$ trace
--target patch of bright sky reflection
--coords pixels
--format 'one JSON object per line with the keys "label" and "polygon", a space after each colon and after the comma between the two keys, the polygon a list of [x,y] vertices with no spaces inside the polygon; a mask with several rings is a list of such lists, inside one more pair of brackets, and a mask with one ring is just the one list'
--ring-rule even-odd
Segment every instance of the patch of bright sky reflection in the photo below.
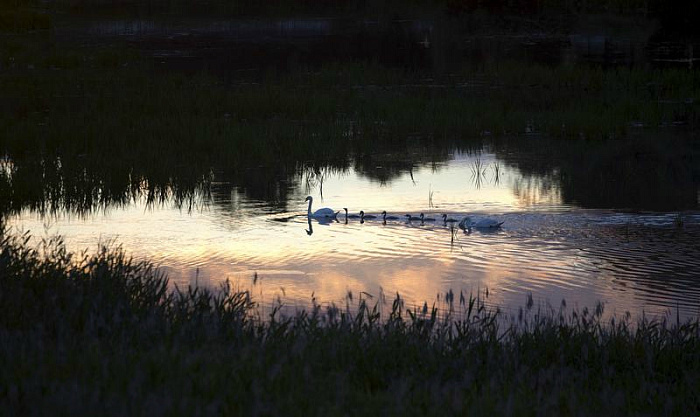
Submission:
{"label": "patch of bright sky reflection", "polygon": [[[65,213],[49,221],[27,211],[10,220],[10,226],[30,231],[39,238],[47,233],[63,235],[70,251],[97,248],[98,242],[114,241],[137,259],[148,259],[161,266],[178,285],[196,284],[215,286],[229,278],[238,289],[251,289],[258,302],[269,303],[280,295],[288,304],[309,305],[312,295],[321,302],[344,303],[349,292],[392,295],[398,292],[410,304],[423,305],[449,290],[475,293],[488,287],[491,302],[505,309],[516,309],[524,305],[527,294],[556,306],[565,298],[569,306],[593,306],[601,300],[614,312],[655,313],[680,305],[684,316],[697,314],[700,296],[695,279],[686,272],[700,269],[700,248],[694,234],[700,234],[698,218],[690,216],[684,236],[672,236],[665,232],[673,226],[672,215],[652,215],[644,216],[578,209],[562,203],[559,191],[547,179],[524,177],[512,167],[499,165],[497,182],[495,156],[483,152],[478,158],[483,170],[477,180],[474,170],[478,156],[458,154],[448,162],[435,166],[420,166],[384,184],[364,178],[353,171],[326,175],[323,182],[323,199],[318,188],[307,189],[302,185],[292,189],[288,213],[276,213],[266,202],[250,200],[236,190],[230,195],[216,195],[216,201],[192,212],[169,207],[147,208],[141,203],[122,208],[111,208],[82,219]],[[364,225],[353,219],[345,225],[342,207],[378,215],[383,209],[394,215],[425,213],[437,218],[443,211],[455,217],[490,215],[505,221],[503,229],[494,233],[454,233],[439,221],[432,224],[368,221]],[[339,222],[325,225],[312,221],[313,234],[308,234],[306,194],[314,196],[314,209],[327,206],[340,211]],[[676,254],[650,263],[654,254],[666,251]],[[630,223],[636,234],[630,235]]]}

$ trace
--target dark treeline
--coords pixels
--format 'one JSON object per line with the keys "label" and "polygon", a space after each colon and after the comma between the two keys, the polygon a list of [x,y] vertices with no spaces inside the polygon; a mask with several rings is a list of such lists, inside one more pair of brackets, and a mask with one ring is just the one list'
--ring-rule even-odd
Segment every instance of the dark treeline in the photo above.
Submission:
{"label": "dark treeline", "polygon": [[[289,186],[303,185],[303,175],[347,170],[352,165],[359,174],[386,183],[422,164],[447,160],[452,149],[476,150],[496,138],[520,138],[502,141],[518,153],[539,152],[538,158],[509,160],[507,150],[499,155],[527,175],[548,176],[554,171],[565,200],[585,207],[671,210],[697,208],[698,171],[699,73],[686,64],[672,68],[651,68],[645,65],[565,63],[559,55],[554,64],[515,60],[509,55],[488,54],[502,44],[465,51],[463,59],[438,71],[441,57],[454,55],[452,32],[435,25],[430,50],[413,38],[361,37],[356,43],[362,48],[373,48],[384,38],[384,46],[365,54],[347,54],[354,44],[330,43],[323,48],[334,51],[328,61],[307,62],[308,56],[319,57],[312,45],[272,44],[260,55],[283,63],[245,61],[260,45],[231,50],[224,66],[205,57],[194,70],[164,69],[148,53],[151,43],[106,43],[87,46],[69,37],[58,40],[50,33],[32,29],[50,27],[52,16],[40,8],[71,6],[72,10],[103,10],[108,14],[149,5],[155,13],[163,7],[199,7],[211,11],[224,6],[276,8],[288,5],[320,13],[326,8],[402,10],[427,5],[446,11],[444,2],[334,2],[300,1],[246,2],[165,0],[121,2],[84,0],[45,2],[1,1],[0,26],[32,30],[5,36],[0,43],[0,174],[0,213],[15,213],[25,208],[47,213],[62,210],[86,212],[143,200],[152,203],[171,202],[188,209],[207,199],[213,176],[243,190],[250,196],[285,205]],[[613,3],[678,23],[668,27],[683,32],[683,21],[695,8],[666,1],[667,10],[654,1],[609,1],[593,2],[537,2],[539,8],[569,7],[573,10],[593,10]],[[464,2],[452,2],[469,14],[478,10],[518,10],[529,2]],[[420,62],[387,59],[391,48],[405,52],[411,44]],[[496,21],[489,17],[469,30],[478,31]],[[230,61],[256,70],[241,73]],[[156,48],[181,48],[184,44],[164,44]],[[544,145],[536,138],[553,139]],[[214,54],[233,47],[227,44]],[[304,53],[283,55],[299,49]]]}
{"label": "dark treeline", "polygon": [[560,191],[564,202],[587,208],[660,211],[693,210],[699,208],[697,197],[700,186],[700,155],[697,142],[689,141],[681,135],[662,131],[651,133],[641,133],[634,137],[621,140],[592,142],[580,140],[563,143],[542,137],[501,141],[495,147],[495,153],[504,162],[517,168],[525,177],[549,179]]}
{"label": "dark treeline", "polygon": [[[318,186],[323,177],[344,172],[352,167],[359,175],[387,184],[415,168],[449,160],[452,151],[459,150],[470,152],[480,149],[481,143],[439,144],[431,149],[414,149],[411,155],[394,152],[364,152],[358,148],[331,160],[296,161],[293,156],[267,165],[238,163],[227,167],[210,159],[210,165],[195,159],[179,163],[167,158],[155,161],[145,156],[124,162],[94,155],[85,155],[75,158],[44,155],[19,157],[5,162],[0,171],[0,215],[18,213],[25,208],[46,215],[64,212],[86,214],[137,203],[153,206],[174,206],[184,210],[197,210],[207,205],[220,205],[224,208],[233,191],[254,199],[268,202],[281,211],[286,211],[292,190],[301,190],[305,186]],[[697,194],[700,184],[700,155],[685,138],[662,132],[624,140],[591,142],[582,140],[564,142],[541,137],[505,138],[497,140],[492,146],[499,161],[518,169],[525,178],[541,179],[561,192],[563,202],[589,208],[669,211],[698,209]]]}
{"label": "dark treeline", "polygon": [[689,28],[700,10],[696,2],[690,2],[682,0],[383,0],[379,1],[357,0],[271,0],[263,2],[252,0],[50,0],[46,1],[32,0],[1,0],[0,6],[8,8],[29,7],[67,7],[74,10],[86,10],[96,7],[115,11],[120,10],[201,10],[247,13],[303,12],[316,13],[372,13],[383,12],[400,16],[404,12],[437,11],[452,15],[482,11],[493,13],[509,13],[529,15],[544,13],[608,13],[642,15],[666,21],[673,21]]}
{"label": "dark treeline", "polygon": [[[422,80],[421,75],[369,66],[334,66],[322,70],[264,77],[260,83],[223,84],[213,76],[156,75],[126,54],[74,60],[61,56],[46,57],[48,64],[34,59],[35,71],[10,71],[0,82],[12,105],[0,117],[0,147],[6,159],[0,172],[0,203],[5,214],[28,208],[46,213],[61,210],[86,212],[143,199],[150,203],[172,202],[187,209],[207,198],[212,175],[242,189],[252,197],[284,203],[287,187],[301,185],[300,173],[347,170],[352,164],[360,174],[386,183],[422,163],[446,161],[453,149],[477,150],[490,141],[501,139],[520,154],[531,151],[540,152],[536,169],[526,165],[528,159],[506,161],[529,173],[542,176],[557,171],[565,200],[585,207],[672,210],[697,208],[698,177],[697,146],[696,73],[683,70],[655,72],[621,70],[607,72],[595,69],[555,69],[501,65],[499,75],[465,74],[463,80],[479,85],[471,86],[436,90]],[[67,65],[66,70],[36,69],[40,65]],[[543,136],[552,140],[543,145],[534,139]],[[629,127],[633,121],[647,127]]]}

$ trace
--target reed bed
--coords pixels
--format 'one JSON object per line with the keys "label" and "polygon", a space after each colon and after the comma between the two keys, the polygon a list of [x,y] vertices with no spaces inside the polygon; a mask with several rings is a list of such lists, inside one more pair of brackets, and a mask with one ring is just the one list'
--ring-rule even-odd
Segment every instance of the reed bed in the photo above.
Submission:
{"label": "reed bed", "polygon": [[148,262],[132,262],[118,248],[101,250],[92,255],[68,253],[60,238],[46,240],[38,247],[28,247],[27,236],[12,235],[3,227],[0,231],[0,405],[7,415],[233,415],[317,415],[331,413],[401,415],[694,415],[700,411],[697,389],[700,377],[700,321],[681,322],[673,317],[604,319],[602,310],[573,312],[539,311],[527,302],[520,315],[504,319],[476,297],[449,300],[456,306],[450,314],[439,314],[435,308],[407,309],[398,296],[387,313],[365,301],[351,308],[314,306],[287,316],[276,310],[262,318],[249,294],[224,285],[219,290],[170,288],[167,278]]}
{"label": "reed bed", "polygon": [[173,157],[186,153],[188,158],[215,154],[229,164],[253,160],[263,163],[278,160],[281,154],[296,160],[328,160],[368,146],[394,149],[418,138],[424,144],[477,140],[483,137],[536,134],[565,139],[580,138],[599,140],[626,137],[632,129],[684,127],[693,130],[698,122],[699,72],[684,70],[651,71],[630,69],[604,70],[587,67],[563,67],[554,69],[535,65],[502,64],[474,72],[466,71],[441,80],[423,78],[422,74],[364,64],[334,65],[287,74],[271,73],[258,79],[225,82],[205,72],[192,77],[179,74],[159,74],[138,59],[105,56],[57,55],[40,60],[15,55],[8,71],[0,73],[0,101],[9,109],[0,116],[0,126],[4,133],[0,146],[14,155],[33,150],[60,150],[66,154],[101,153],[126,159],[133,153]]}
{"label": "reed bed", "polygon": [[699,120],[700,72],[684,69],[648,70],[622,67],[606,70],[593,66],[562,65],[555,67],[514,62],[481,63],[477,68],[457,68],[445,74],[434,74],[416,69],[390,68],[373,63],[349,62],[297,68],[286,72],[271,69],[246,76],[225,75],[205,70],[192,74],[160,70],[151,58],[125,45],[106,48],[57,43],[48,32],[4,35],[0,45],[0,151],[16,158],[26,154],[87,155],[90,160],[117,159],[126,162],[151,157],[154,164],[167,159],[175,165],[197,160],[203,165],[239,166],[251,161],[259,165],[275,165],[283,158],[293,162],[347,160],[347,156],[372,150],[394,150],[418,142],[423,145],[481,141],[484,137],[540,135],[563,139],[615,139],[629,136],[633,130],[682,127],[694,132]]}
{"label": "reed bed", "polygon": [[[436,75],[415,69],[392,68],[372,63],[349,62],[228,76],[204,70],[193,74],[161,70],[150,58],[124,45],[105,48],[58,43],[49,34],[41,32],[5,34],[0,43],[0,212],[11,213],[27,208],[46,214],[65,208],[83,213],[144,198],[151,202],[163,202],[173,197],[178,206],[192,208],[213,178],[213,169],[249,189],[263,189],[308,168],[346,169],[354,163],[365,161],[367,166],[389,165],[393,162],[371,163],[379,155],[390,155],[410,149],[439,161],[447,158],[450,149],[478,150],[486,143],[517,138],[520,142],[552,151],[552,158],[572,154],[570,166],[586,184],[595,170],[614,174],[594,176],[602,181],[589,196],[574,196],[579,203],[597,199],[601,189],[614,200],[621,190],[608,186],[620,170],[643,188],[685,194],[682,204],[671,203],[671,210],[697,206],[693,179],[698,165],[695,160],[700,97],[700,72],[686,69],[657,70],[566,65],[556,67],[512,62],[493,62]],[[680,178],[683,186],[644,186],[666,178]],[[651,192],[641,207],[666,208],[646,201],[672,201]],[[653,155],[652,168],[636,164],[639,155]],[[621,165],[610,149],[635,160]],[[607,200],[585,206],[618,207]],[[539,145],[540,138],[552,139],[559,146]],[[393,172],[394,176],[411,166],[405,162]],[[581,154],[595,161],[580,164]],[[582,191],[578,180],[569,188]],[[379,180],[390,180],[392,175],[383,173]]]}
{"label": "reed bed", "polygon": [[[376,13],[380,12],[396,14],[438,12],[450,15],[457,15],[479,11],[496,12],[516,14],[568,13],[602,12],[628,15],[661,14],[669,9],[668,2],[649,0],[597,0],[575,1],[537,0],[385,0],[381,2],[369,2],[362,0],[271,0],[263,3],[250,0],[216,0],[212,1],[192,0],[47,0],[42,6],[47,7],[82,11],[106,8],[112,12],[116,9],[142,9],[174,12],[193,11],[201,11],[203,5],[217,12],[237,15],[244,14],[315,13]],[[37,0],[3,0],[0,4],[5,6],[42,5]]]}

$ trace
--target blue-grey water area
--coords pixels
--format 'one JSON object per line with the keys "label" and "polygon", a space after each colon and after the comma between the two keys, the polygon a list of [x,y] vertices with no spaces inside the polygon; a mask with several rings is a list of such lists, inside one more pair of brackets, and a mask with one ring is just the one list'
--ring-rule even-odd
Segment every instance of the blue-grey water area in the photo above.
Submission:
{"label": "blue-grey water area", "polygon": [[[6,217],[16,233],[30,231],[35,242],[48,235],[61,234],[71,251],[96,250],[99,242],[117,244],[136,259],[152,260],[178,285],[216,285],[230,279],[236,289],[251,290],[257,302],[268,306],[280,300],[287,306],[309,306],[313,297],[318,302],[346,305],[349,295],[390,299],[397,293],[410,305],[435,302],[449,293],[475,294],[489,290],[489,303],[517,311],[531,294],[536,302],[558,307],[564,299],[570,308],[594,308],[600,300],[610,314],[676,314],[691,318],[700,313],[700,192],[698,177],[675,177],[641,164],[639,168],[652,173],[637,181],[600,166],[581,175],[567,163],[543,152],[517,152],[504,144],[469,152],[449,151],[438,161],[404,152],[379,156],[371,161],[356,160],[344,168],[303,169],[272,184],[256,181],[256,169],[234,179],[215,170],[209,183],[191,194],[189,205],[168,196],[153,201],[147,194],[125,189],[126,198],[118,204],[104,203],[80,212],[66,208],[67,194],[53,201],[54,207],[30,205]],[[468,215],[474,220],[492,218],[504,223],[498,230],[462,230],[440,221],[442,213],[459,220]],[[308,219],[306,196],[313,196],[312,212],[324,206],[340,212],[335,222]],[[345,206],[352,217],[362,211],[375,218],[363,221],[343,215]],[[404,214],[421,215],[431,220],[406,220]],[[12,161],[4,160],[4,172],[12,172]],[[381,220],[383,210],[399,219]],[[618,157],[620,165],[631,163]]]}

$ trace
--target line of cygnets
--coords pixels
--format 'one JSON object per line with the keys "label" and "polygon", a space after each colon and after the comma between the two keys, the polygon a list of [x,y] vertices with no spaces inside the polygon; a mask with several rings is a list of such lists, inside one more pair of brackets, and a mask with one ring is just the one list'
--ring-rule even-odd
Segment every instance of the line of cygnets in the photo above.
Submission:
{"label": "line of cygnets", "polygon": [[[473,228],[482,229],[496,229],[501,227],[504,222],[489,218],[484,218],[474,222],[469,216],[465,217],[460,220],[449,217],[445,214],[442,215],[444,225],[457,223],[459,228],[466,230]],[[313,198],[309,195],[306,199],[308,206],[307,217],[319,220],[336,220],[340,211],[335,211],[330,208],[321,208],[312,213],[311,209],[312,207]],[[379,218],[375,215],[367,215],[362,210],[357,214],[349,214],[347,208],[342,208],[345,212],[345,219],[359,219],[363,223],[365,219],[372,220]],[[426,217],[422,212],[419,217],[408,214],[403,215],[407,222],[418,221],[422,224],[426,222],[435,222],[436,218]],[[387,214],[385,210],[381,214],[384,224],[388,220],[395,221],[403,218]]]}

